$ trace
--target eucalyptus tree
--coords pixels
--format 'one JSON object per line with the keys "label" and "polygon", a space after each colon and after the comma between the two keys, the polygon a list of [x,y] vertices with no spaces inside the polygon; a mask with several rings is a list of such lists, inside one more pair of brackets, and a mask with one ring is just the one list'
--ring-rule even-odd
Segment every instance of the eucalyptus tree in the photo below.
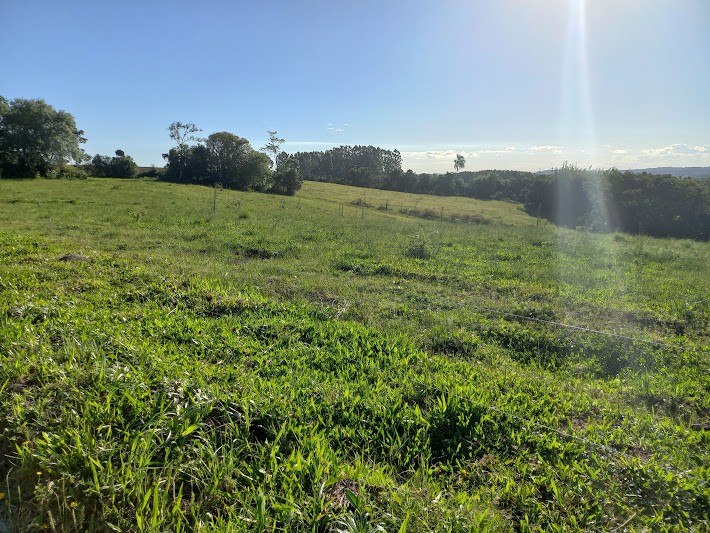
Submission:
{"label": "eucalyptus tree", "polygon": [[167,128],[171,139],[176,143],[175,154],[178,157],[172,158],[168,156],[171,154],[164,154],[164,158],[168,159],[169,165],[177,163],[178,169],[178,181],[183,182],[183,171],[187,165],[190,149],[189,142],[196,141],[200,139],[195,135],[202,130],[193,123],[183,123],[178,121],[173,123]]}
{"label": "eucalyptus tree", "polygon": [[279,138],[276,131],[266,130],[269,135],[269,141],[266,145],[261,148],[261,151],[269,155],[272,162],[271,168],[278,168],[278,157],[280,150],[281,145],[285,142],[285,139]]}

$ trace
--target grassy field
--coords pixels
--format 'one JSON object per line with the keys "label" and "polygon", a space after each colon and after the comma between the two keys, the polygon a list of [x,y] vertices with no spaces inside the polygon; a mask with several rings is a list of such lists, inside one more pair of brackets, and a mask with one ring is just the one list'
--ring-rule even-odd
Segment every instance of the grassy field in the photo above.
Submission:
{"label": "grassy field", "polygon": [[[0,525],[20,531],[330,531],[364,532],[585,530],[648,531],[708,530],[710,523],[710,243],[566,231],[527,216],[516,204],[402,194],[307,182],[295,198],[137,180],[90,179],[82,181],[1,181],[0,193]],[[87,260],[62,261],[64,254],[82,254]]]}

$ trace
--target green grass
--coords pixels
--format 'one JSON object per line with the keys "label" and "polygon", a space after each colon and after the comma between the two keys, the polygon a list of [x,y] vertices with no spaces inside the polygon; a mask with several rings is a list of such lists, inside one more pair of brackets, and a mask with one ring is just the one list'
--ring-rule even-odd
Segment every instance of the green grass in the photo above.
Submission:
{"label": "green grass", "polygon": [[[1,181],[0,195],[0,516],[19,531],[320,531],[623,530],[701,530],[710,527],[710,432],[710,353],[710,245],[701,242],[583,233],[544,225],[511,203],[408,195],[307,182],[295,198],[220,190],[213,211],[214,190],[142,180],[91,179],[84,181]],[[66,253],[84,254],[88,261],[58,261]],[[619,335],[614,336],[564,327],[560,323]]]}

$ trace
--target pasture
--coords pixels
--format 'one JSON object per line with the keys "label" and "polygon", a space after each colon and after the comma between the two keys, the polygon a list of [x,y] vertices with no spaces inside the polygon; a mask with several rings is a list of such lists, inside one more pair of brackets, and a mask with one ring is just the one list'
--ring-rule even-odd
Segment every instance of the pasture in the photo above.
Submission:
{"label": "pasture", "polygon": [[[307,182],[294,198],[140,180],[90,179],[0,181],[0,519],[21,531],[550,531],[561,530],[674,531],[710,528],[710,243],[560,229],[531,217],[513,203],[414,195]],[[81,254],[86,260],[59,260],[67,254]]]}

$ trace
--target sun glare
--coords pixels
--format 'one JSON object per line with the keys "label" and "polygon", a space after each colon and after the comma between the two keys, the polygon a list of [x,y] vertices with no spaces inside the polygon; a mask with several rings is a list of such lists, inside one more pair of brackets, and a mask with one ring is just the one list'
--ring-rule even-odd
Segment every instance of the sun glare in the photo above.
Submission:
{"label": "sun glare", "polygon": [[578,145],[588,156],[594,153],[594,124],[590,88],[587,40],[586,0],[570,0],[568,4],[568,16],[565,40],[565,51],[562,69],[562,95],[560,123],[561,137],[569,144]]}
{"label": "sun glare", "polygon": [[[560,143],[578,156],[568,161],[572,165],[590,169],[584,180],[591,200],[594,204],[590,220],[568,221],[574,224],[594,226],[598,228],[605,227],[609,221],[609,215],[601,183],[602,177],[594,121],[594,112],[590,88],[590,71],[588,57],[588,47],[587,4],[586,0],[569,0],[564,59],[561,78],[562,86],[562,97],[560,117]],[[575,189],[569,186],[562,175],[557,183],[557,212],[558,220],[566,220],[573,211]],[[590,247],[595,245],[590,239]],[[566,273],[560,272],[562,278]]]}

